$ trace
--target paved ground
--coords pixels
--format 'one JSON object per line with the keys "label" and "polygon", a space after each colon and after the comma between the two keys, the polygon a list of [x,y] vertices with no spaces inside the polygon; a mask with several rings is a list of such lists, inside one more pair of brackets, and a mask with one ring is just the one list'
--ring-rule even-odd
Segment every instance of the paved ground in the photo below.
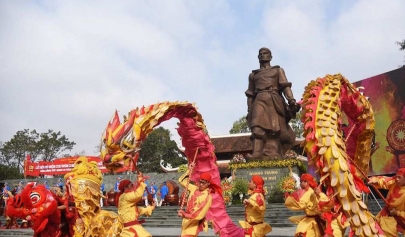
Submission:
{"label": "paved ground", "polygon": [[[151,234],[152,236],[156,237],[160,236],[161,237],[165,236],[169,237],[179,236],[180,234],[180,228],[147,228],[147,229]],[[293,236],[295,231],[295,227],[276,227],[278,228],[273,228],[272,232],[265,236],[282,237]],[[31,229],[14,229],[10,230],[0,230],[0,236],[32,236],[33,232]],[[210,229],[207,233],[203,232],[200,233],[199,236],[204,237],[213,237],[215,236],[214,231]]]}

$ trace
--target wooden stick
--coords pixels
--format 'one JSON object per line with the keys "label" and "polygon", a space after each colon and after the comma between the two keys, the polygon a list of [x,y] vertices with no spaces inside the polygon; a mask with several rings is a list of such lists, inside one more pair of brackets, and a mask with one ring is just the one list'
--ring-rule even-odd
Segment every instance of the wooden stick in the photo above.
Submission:
{"label": "wooden stick", "polygon": [[197,153],[198,155],[199,147],[197,147],[194,157],[193,161],[190,165],[189,178],[187,181],[186,188],[185,186],[184,196],[182,198],[180,209],[181,210],[182,210],[184,205],[185,201],[188,191],[188,189],[190,181],[190,177],[193,171],[195,165],[196,159]]}

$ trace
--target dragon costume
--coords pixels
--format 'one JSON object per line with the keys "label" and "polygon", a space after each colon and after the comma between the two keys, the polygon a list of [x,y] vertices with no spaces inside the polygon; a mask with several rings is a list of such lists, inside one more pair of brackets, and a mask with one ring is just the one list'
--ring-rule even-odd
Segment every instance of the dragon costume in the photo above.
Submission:
{"label": "dragon costume", "polygon": [[[194,169],[190,176],[191,180],[196,181],[202,172],[210,172],[214,183],[220,186],[220,177],[216,161],[216,157],[214,151],[214,147],[205,129],[205,125],[201,115],[193,104],[186,102],[163,102],[145,107],[137,108],[129,112],[127,116],[121,124],[117,111],[111,120],[107,125],[105,132],[102,137],[101,156],[107,168],[111,170],[117,170],[123,167],[127,167],[135,171],[141,143],[153,129],[164,121],[174,118],[180,119],[177,130],[182,140],[182,144],[189,163],[194,165]],[[208,212],[206,217],[212,224],[216,233],[223,237],[233,237],[244,236],[244,231],[233,223],[226,210],[223,197],[214,193],[211,207]]]}
{"label": "dragon costume", "polygon": [[[305,131],[305,140],[303,144],[309,160],[315,167],[320,176],[320,181],[327,187],[326,194],[334,197],[336,205],[335,210],[342,213],[342,222],[348,221],[351,228],[357,236],[378,236],[378,229],[374,218],[362,200],[362,192],[369,192],[362,180],[368,172],[371,148],[375,122],[373,112],[369,101],[345,78],[339,74],[322,77],[309,83],[304,92],[302,105],[303,111],[302,119]],[[344,129],[342,122],[342,113],[345,113],[349,124]]]}

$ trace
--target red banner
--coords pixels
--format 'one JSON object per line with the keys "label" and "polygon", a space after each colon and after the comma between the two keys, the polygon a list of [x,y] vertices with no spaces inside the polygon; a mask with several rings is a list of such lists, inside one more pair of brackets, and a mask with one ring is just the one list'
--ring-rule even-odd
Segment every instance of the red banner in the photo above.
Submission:
{"label": "red banner", "polygon": [[[28,155],[24,163],[25,164],[24,169],[24,176],[34,176],[34,177],[42,175],[63,175],[71,171],[74,166],[74,164],[79,157],[80,156],[73,157],[59,158],[54,160],[50,162],[41,161],[37,162],[31,162],[30,156]],[[109,172],[105,167],[102,160],[99,157],[93,156],[85,156],[89,161],[93,161],[97,162],[99,170],[103,173]]]}

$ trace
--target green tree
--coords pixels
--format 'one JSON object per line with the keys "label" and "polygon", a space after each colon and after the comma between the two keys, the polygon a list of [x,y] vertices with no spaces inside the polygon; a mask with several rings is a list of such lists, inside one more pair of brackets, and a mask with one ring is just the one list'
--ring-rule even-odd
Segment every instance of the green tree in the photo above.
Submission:
{"label": "green tree", "polygon": [[397,42],[395,43],[401,47],[398,49],[403,50],[405,50],[405,40],[401,41],[403,42]]}
{"label": "green tree", "polygon": [[248,127],[247,122],[246,116],[243,116],[238,120],[234,122],[232,127],[229,131],[230,134],[245,133],[246,133],[250,132],[250,128]]}
{"label": "green tree", "polygon": [[302,109],[300,112],[296,113],[296,118],[292,119],[291,119],[289,123],[291,127],[296,135],[296,137],[302,137],[304,130],[304,125],[301,120],[302,113]]}
{"label": "green tree", "polygon": [[17,167],[13,167],[5,165],[0,165],[0,180],[15,179],[20,179],[24,177],[23,175]]}
{"label": "green tree", "polygon": [[22,172],[23,170],[24,161],[29,154],[31,157],[32,161],[40,161],[38,160],[50,161],[57,157],[62,152],[66,150],[71,150],[75,144],[74,142],[70,142],[65,136],[61,136],[61,132],[54,132],[51,130],[45,133],[38,134],[36,130],[25,129],[17,132],[8,142],[0,142],[0,162],[7,166],[16,168]]}
{"label": "green tree", "polygon": [[[250,132],[250,130],[247,124],[247,121],[245,116],[243,116],[233,123],[233,125],[230,131],[229,130],[230,134],[242,133],[246,133]],[[304,131],[303,127],[303,123],[301,121],[301,112],[298,112],[295,119],[291,119],[290,122],[290,124],[297,137],[301,137],[302,136]]]}
{"label": "green tree", "polygon": [[61,131],[55,132],[54,131],[49,129],[48,132],[42,133],[40,135],[40,139],[38,142],[37,146],[40,152],[42,160],[45,161],[51,161],[59,156],[64,151],[68,150],[70,151],[76,143],[74,142],[69,141],[69,140],[65,135],[61,135]]}
{"label": "green tree", "polygon": [[39,156],[39,151],[37,146],[39,135],[35,130],[30,131],[29,129],[25,129],[17,132],[10,141],[5,142],[0,144],[0,151],[1,155],[0,158],[1,164],[11,167],[17,168],[22,171],[25,158],[29,153],[33,157]]}
{"label": "green tree", "polygon": [[151,132],[142,144],[139,157],[138,164],[139,169],[143,172],[162,172],[160,165],[160,161],[163,160],[166,166],[168,162],[174,167],[187,163],[186,158],[177,146],[176,142],[170,139],[171,134],[169,130],[162,127],[159,127]]}
{"label": "green tree", "polygon": [[[396,44],[400,46],[399,50],[405,50],[405,40],[401,41],[403,42],[396,42]],[[404,58],[404,62],[405,64],[405,60]]]}

